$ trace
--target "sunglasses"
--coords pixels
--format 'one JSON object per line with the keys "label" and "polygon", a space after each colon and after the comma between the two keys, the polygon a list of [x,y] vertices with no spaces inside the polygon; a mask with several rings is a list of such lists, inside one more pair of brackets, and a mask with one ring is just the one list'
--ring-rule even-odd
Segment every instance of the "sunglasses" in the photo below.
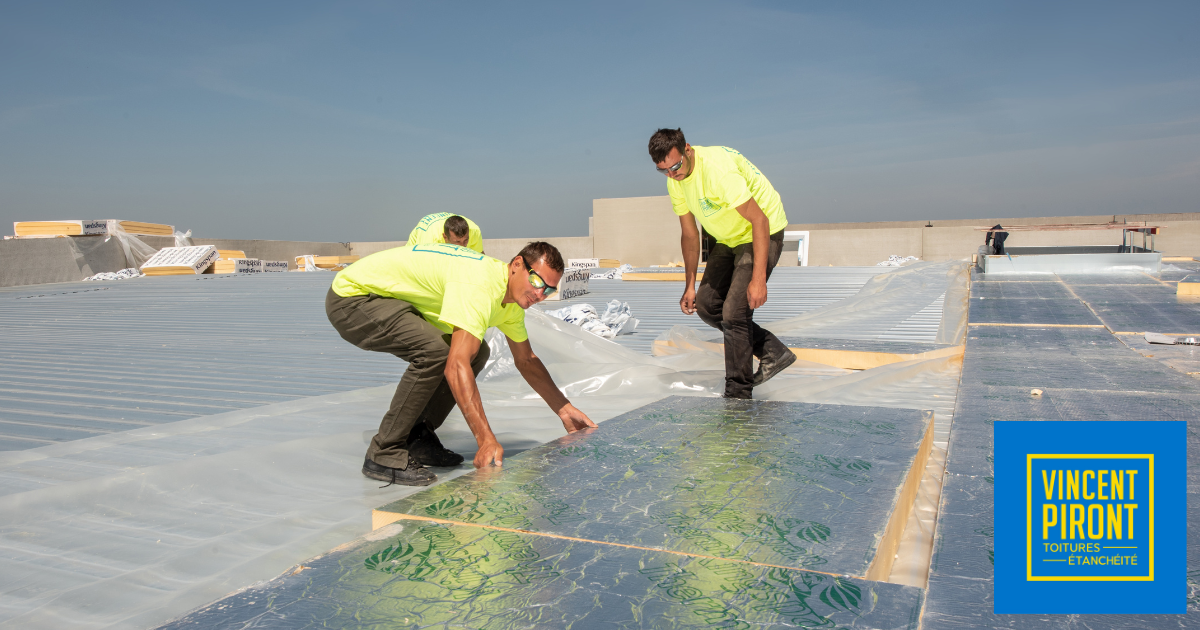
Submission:
{"label": "sunglasses", "polygon": [[528,273],[529,282],[534,288],[542,291],[543,299],[548,298],[556,292],[557,288],[548,284],[537,272],[532,269],[529,264],[522,259],[524,263]]}
{"label": "sunglasses", "polygon": [[683,164],[685,158],[681,158],[679,162],[672,166],[665,168],[660,168],[656,167],[657,171],[665,175],[669,172],[672,173],[679,171]]}

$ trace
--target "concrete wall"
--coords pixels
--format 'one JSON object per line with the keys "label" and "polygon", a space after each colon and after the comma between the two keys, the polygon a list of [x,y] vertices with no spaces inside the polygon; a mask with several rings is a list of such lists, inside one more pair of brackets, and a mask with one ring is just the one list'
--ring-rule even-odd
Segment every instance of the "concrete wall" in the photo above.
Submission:
{"label": "concrete wall", "polygon": [[[789,229],[810,231],[809,261],[811,265],[873,265],[893,254],[934,261],[967,258],[983,244],[984,233],[973,228],[999,224],[1007,226],[1058,223],[1102,223],[1115,220],[1146,221],[1164,228],[1155,240],[1156,249],[1170,255],[1200,257],[1200,213],[1004,218],[926,222],[920,221],[789,225]],[[593,200],[592,237],[543,238],[560,248],[565,258],[612,258],[641,267],[681,260],[679,219],[672,212],[668,196]],[[17,239],[0,241],[0,287],[76,281],[99,272],[116,271],[127,266],[119,241],[98,236],[49,239]],[[305,254],[366,256],[377,251],[403,245],[404,241],[339,243],[196,238],[192,242],[245,251],[248,256],[268,260],[287,260],[294,269],[294,257]],[[1119,245],[1120,230],[1092,231],[1011,232],[1006,244],[1012,246]],[[512,258],[530,239],[484,239],[486,254],[503,260]],[[155,249],[175,244],[171,237],[139,237]],[[788,244],[781,265],[795,264],[795,246]]]}
{"label": "concrete wall", "polygon": [[597,199],[593,201],[593,257],[615,259],[638,267],[663,264],[682,260],[680,245],[681,228],[679,218],[674,213],[668,196],[611,199]]}
{"label": "concrete wall", "polygon": [[[558,248],[565,259],[574,258],[593,258],[592,238],[588,237],[552,237],[537,239],[483,239],[484,254],[505,261],[510,260],[527,244],[533,240],[540,240],[548,242]],[[403,246],[406,241],[391,241],[387,242],[355,242],[349,244],[353,255],[364,256],[391,248]]]}
{"label": "concrete wall", "polygon": [[[1200,213],[1045,217],[997,218],[942,221],[911,221],[788,225],[789,230],[806,230],[810,232],[809,265],[874,265],[892,255],[912,256],[931,261],[969,258],[983,244],[985,233],[974,229],[998,224],[1010,226],[1019,225],[1083,223],[1104,223],[1112,221],[1146,221],[1164,228],[1155,240],[1155,248],[1169,255],[1200,256]],[[594,200],[592,217],[594,256],[615,259],[639,266],[661,264],[682,259],[679,245],[680,227],[667,196]],[[1011,232],[1007,243],[1014,246],[1118,245],[1121,241],[1120,230],[1077,230],[1071,231]],[[790,246],[782,259],[786,265],[795,259],[794,246]]]}
{"label": "concrete wall", "polygon": [[[1082,223],[1103,223],[1111,221],[1144,221],[1164,227],[1155,238],[1155,248],[1168,255],[1200,256],[1200,213],[1107,215],[1052,217],[999,218],[926,222],[922,221],[827,224],[792,224],[788,229],[810,231],[810,265],[874,265],[891,255],[916,256],[923,260],[935,261],[966,258],[975,253],[984,242],[985,232],[974,229],[998,224],[1007,226],[1024,225]],[[1122,233],[1118,230],[1075,230],[1065,231],[1011,232],[1006,243],[1011,246],[1120,245]],[[1135,243],[1141,245],[1140,236]]]}
{"label": "concrete wall", "polygon": [[342,256],[352,255],[350,243],[324,242],[308,242],[257,240],[193,238],[192,242],[196,245],[213,245],[219,249],[244,251],[247,257],[275,261],[283,260],[288,261],[290,270],[296,268],[295,257],[305,255]]}

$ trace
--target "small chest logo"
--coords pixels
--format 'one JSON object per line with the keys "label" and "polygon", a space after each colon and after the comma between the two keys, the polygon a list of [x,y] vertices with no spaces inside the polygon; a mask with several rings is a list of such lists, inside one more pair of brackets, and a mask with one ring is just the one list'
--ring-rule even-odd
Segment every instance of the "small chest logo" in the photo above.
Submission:
{"label": "small chest logo", "polygon": [[699,204],[702,212],[705,217],[710,216],[721,210],[721,206],[710,200],[702,196],[699,200]]}

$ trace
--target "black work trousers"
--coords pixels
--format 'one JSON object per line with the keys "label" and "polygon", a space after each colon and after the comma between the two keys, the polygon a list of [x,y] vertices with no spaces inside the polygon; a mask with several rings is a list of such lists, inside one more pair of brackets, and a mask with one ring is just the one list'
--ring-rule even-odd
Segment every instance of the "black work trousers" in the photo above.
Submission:
{"label": "black work trousers", "polygon": [[[406,469],[408,465],[407,439],[413,428],[423,422],[431,432],[440,427],[456,403],[444,374],[450,346],[450,336],[428,322],[414,306],[402,300],[373,295],[345,297],[338,296],[331,288],[326,297],[326,312],[331,323],[344,339],[362,349],[393,354],[409,363],[398,385],[390,406],[368,448],[367,458],[383,466]],[[470,365],[477,376],[486,363],[490,353],[488,345],[484,342]]]}
{"label": "black work trousers", "polygon": [[[754,373],[753,357],[778,356],[789,350],[780,340],[753,321],[753,310],[749,308],[746,292],[752,277],[754,257],[752,242],[731,248],[719,242],[708,255],[704,272],[696,298],[696,309],[703,322],[723,332],[726,372],[724,396],[732,398],[751,398]],[[770,235],[766,268],[768,279],[779,259],[783,244],[783,230]]]}

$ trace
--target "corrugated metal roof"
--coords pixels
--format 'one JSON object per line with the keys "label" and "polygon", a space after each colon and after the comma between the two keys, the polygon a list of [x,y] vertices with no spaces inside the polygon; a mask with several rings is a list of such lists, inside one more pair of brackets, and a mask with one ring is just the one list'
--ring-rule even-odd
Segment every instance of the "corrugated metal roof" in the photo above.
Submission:
{"label": "corrugated metal roof", "polygon": [[927,306],[903,322],[877,337],[882,340],[897,341],[913,341],[932,342],[936,341],[938,331],[941,324],[945,294],[943,293]]}
{"label": "corrugated metal roof", "polygon": [[[342,340],[326,320],[323,300],[332,274],[279,274],[156,277],[103,283],[74,283],[0,289],[0,399],[0,450],[17,450],[301,398],[394,383],[405,365],[393,357],[359,350]],[[629,303],[640,324],[636,333],[616,338],[620,344],[647,354],[655,337],[678,323],[690,326],[712,338],[720,334],[678,309],[682,283],[597,280],[590,282],[591,293],[571,300],[541,305],[545,310],[586,301],[600,308],[613,298]],[[787,318],[855,294],[866,281],[888,268],[783,268],[776,268],[769,283],[769,302],[755,314],[759,322]]]}
{"label": "corrugated metal roof", "polygon": [[341,339],[325,318],[323,300],[332,274],[282,274],[154,277],[105,283],[75,283],[0,289],[0,445],[0,450],[17,450],[199,416],[395,382],[404,368],[395,358],[359,350]]}

